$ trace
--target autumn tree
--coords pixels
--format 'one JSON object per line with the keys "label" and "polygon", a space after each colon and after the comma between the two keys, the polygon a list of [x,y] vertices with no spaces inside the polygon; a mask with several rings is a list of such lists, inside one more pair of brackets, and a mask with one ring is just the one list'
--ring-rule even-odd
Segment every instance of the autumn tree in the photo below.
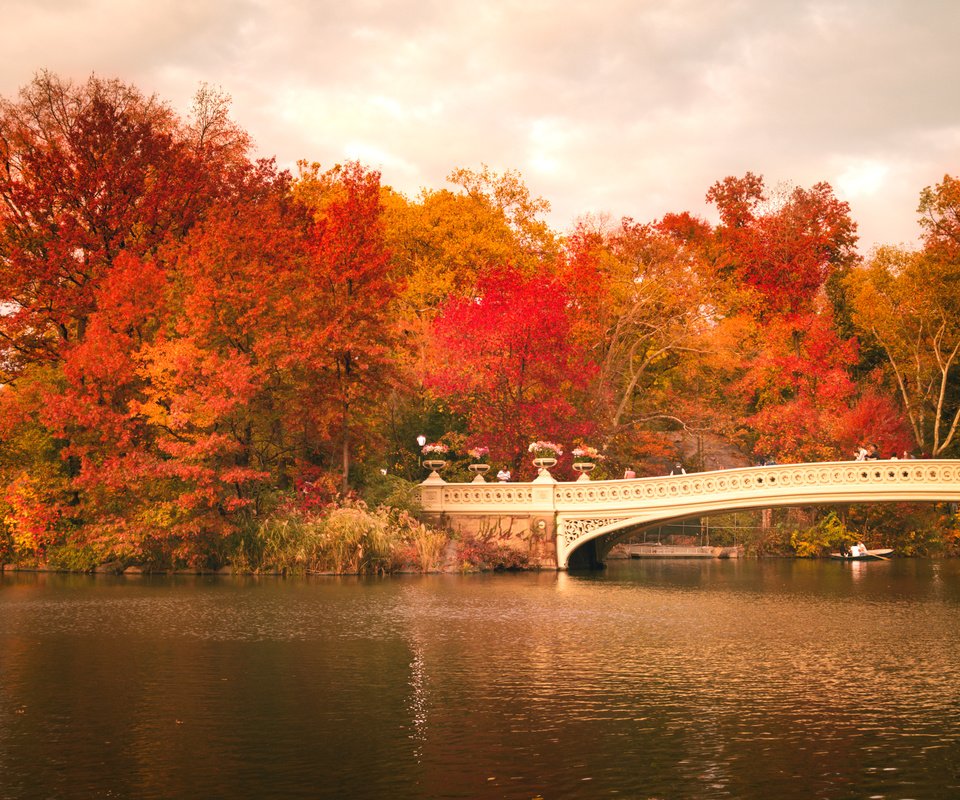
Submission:
{"label": "autumn tree", "polygon": [[412,200],[389,190],[384,192],[384,218],[393,271],[399,283],[389,314],[396,324],[397,337],[393,358],[404,379],[390,387],[387,432],[390,443],[388,462],[392,469],[409,469],[414,462],[411,447],[415,436],[423,432],[434,435],[463,423],[424,389],[427,375],[427,356],[434,317],[450,298],[471,296],[479,279],[490,269],[505,263],[517,264],[527,274],[551,267],[557,251],[557,239],[541,218],[549,206],[543,199],[534,197],[516,172],[498,174],[485,167],[480,171],[456,169],[447,178],[454,188],[424,189]]}
{"label": "autumn tree", "polygon": [[[150,431],[130,417],[130,404],[138,398],[145,382],[138,372],[137,351],[156,334],[166,293],[162,251],[180,239],[203,215],[215,198],[228,196],[236,174],[247,168],[245,136],[227,123],[220,100],[198,98],[198,111],[221,105],[198,129],[180,121],[166,105],[121,82],[94,78],[75,86],[48,73],[41,73],[12,101],[0,101],[0,364],[4,383],[3,424],[13,442],[30,435],[49,444],[37,450],[53,460],[42,463],[2,458],[0,467],[9,486],[32,485],[33,497],[41,490],[62,534],[65,524],[82,527],[96,508],[103,532],[133,477],[150,463]],[[20,529],[27,522],[11,511],[8,523]]]}
{"label": "autumn tree", "polygon": [[616,275],[614,308],[620,313],[608,331],[602,369],[601,393],[614,399],[609,418],[614,430],[624,424],[626,416],[664,415],[670,404],[669,396],[657,392],[657,405],[637,404],[637,397],[649,393],[653,387],[663,388],[662,376],[685,354],[698,348],[698,340],[709,324],[713,304],[705,293],[698,255],[655,226],[638,224],[625,219],[610,241],[612,253],[621,268]]}
{"label": "autumn tree", "polygon": [[918,210],[928,252],[937,252],[941,257],[956,260],[960,251],[960,179],[946,174],[941,183],[931,187],[925,187],[921,192]]}
{"label": "autumn tree", "polygon": [[526,466],[523,461],[529,441],[551,437],[567,442],[590,433],[593,426],[579,404],[593,378],[593,368],[569,336],[571,326],[569,298],[561,282],[548,275],[523,276],[516,268],[502,267],[483,275],[472,298],[452,298],[441,310],[435,322],[428,387],[466,418],[473,441],[489,446],[494,457],[512,463],[516,470]]}
{"label": "autumn tree", "polygon": [[862,336],[877,343],[886,355],[889,372],[910,425],[916,448],[934,456],[944,455],[954,449],[960,417],[960,394],[957,389],[960,363],[960,261],[951,260],[939,240],[919,252],[893,247],[880,248],[866,266],[851,273],[847,280],[852,302],[854,323]]}
{"label": "autumn tree", "polygon": [[153,505],[162,510],[169,532],[201,551],[205,538],[231,532],[241,514],[256,514],[268,508],[272,491],[291,485],[303,429],[291,360],[292,344],[288,329],[298,285],[305,270],[308,218],[304,210],[289,198],[289,178],[267,169],[250,175],[251,186],[246,199],[210,209],[202,223],[170,253],[170,273],[165,320],[160,332],[138,352],[139,373],[146,382],[140,401],[130,406],[133,417],[151,426],[161,467],[156,479],[164,481],[164,497]]}
{"label": "autumn tree", "polygon": [[422,347],[430,323],[439,308],[451,296],[464,296],[471,293],[482,273],[499,264],[512,263],[525,273],[533,273],[552,263],[558,251],[557,239],[540,217],[550,206],[541,198],[534,198],[517,173],[511,171],[500,176],[485,167],[479,172],[461,168],[450,173],[448,180],[462,190],[424,190],[412,202],[392,192],[386,196],[384,220],[395,273],[403,280],[396,300],[395,311],[404,334]]}
{"label": "autumn tree", "polygon": [[772,195],[766,189],[762,178],[749,172],[742,178],[728,177],[714,184],[707,193],[706,200],[716,205],[720,215],[717,236],[722,249],[718,265],[722,273],[756,291],[755,313],[761,316],[770,313],[794,313],[808,310],[834,271],[847,269],[856,262],[856,226],[850,217],[848,203],[837,200],[828,184],[820,182],[809,189],[799,187]]}
{"label": "autumn tree", "polygon": [[850,438],[837,426],[856,397],[856,387],[851,376],[851,369],[857,359],[856,341],[839,339],[827,309],[820,312],[769,318],[758,330],[757,349],[743,366],[742,375],[733,388],[742,395],[748,415],[740,420],[755,453],[761,456],[773,456],[782,461],[818,461],[849,457],[850,451],[841,453],[839,444]]}
{"label": "autumn tree", "polygon": [[714,323],[715,307],[709,295],[708,274],[699,237],[712,231],[707,224],[687,215],[682,225],[678,215],[657,223],[642,224],[625,217],[617,226],[602,218],[584,218],[566,241],[566,263],[561,273],[576,310],[574,332],[598,367],[592,391],[592,408],[598,422],[599,436],[613,460],[655,470],[664,460],[676,458],[675,442],[665,431],[685,427],[696,428],[701,421],[692,402],[678,390],[678,371],[702,350],[704,336]]}
{"label": "autumn tree", "polygon": [[339,441],[342,488],[347,491],[354,449],[364,444],[365,435],[376,430],[375,420],[381,412],[384,391],[391,380],[393,327],[387,312],[397,289],[386,242],[379,173],[353,163],[321,173],[316,165],[304,166],[295,189],[296,196],[313,210],[314,218],[309,269],[299,290],[297,323],[300,334],[300,356],[314,384],[314,420],[327,439]]}
{"label": "autumn tree", "polygon": [[211,164],[204,161],[219,130],[227,141],[237,142],[220,116],[205,122],[196,142],[167,106],[123,83],[91,77],[83,86],[74,86],[48,73],[41,73],[22,91],[18,102],[0,101],[0,282],[7,311],[0,319],[0,338],[4,343],[6,368],[14,373],[28,363],[60,359],[62,348],[83,339],[89,315],[96,309],[96,288],[121,252],[140,257],[155,253],[165,241],[188,230],[216,192],[217,173],[227,165],[222,158]]}
{"label": "autumn tree", "polygon": [[542,217],[550,208],[549,202],[543,198],[533,196],[517,171],[509,170],[499,175],[484,164],[480,171],[458,168],[449,174],[446,180],[461,187],[472,200],[497,212],[507,223],[513,235],[514,249],[512,256],[517,267],[525,271],[538,268],[546,262],[552,261],[558,253],[558,243],[556,237]]}
{"label": "autumn tree", "polygon": [[712,185],[706,199],[716,205],[721,218],[708,249],[718,303],[714,340],[723,344],[709,360],[717,370],[712,378],[736,389],[726,395],[727,431],[757,456],[775,457],[780,460],[812,460],[839,457],[849,436],[836,422],[859,400],[853,374],[859,358],[857,342],[840,334],[836,320],[836,303],[827,288],[857,264],[856,229],[847,204],[836,199],[827,183],[768,191],[761,177],[749,172],[740,178],[729,177]]}

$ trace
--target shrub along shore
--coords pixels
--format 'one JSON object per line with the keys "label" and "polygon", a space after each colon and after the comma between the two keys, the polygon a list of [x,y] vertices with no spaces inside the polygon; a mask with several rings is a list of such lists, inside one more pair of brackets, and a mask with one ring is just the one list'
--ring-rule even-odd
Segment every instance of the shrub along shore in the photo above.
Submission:
{"label": "shrub along shore", "polygon": [[167,551],[126,556],[113,550],[101,551],[89,543],[80,545],[66,544],[27,554],[18,553],[16,559],[0,566],[8,571],[94,572],[99,573],[299,575],[379,575],[409,573],[462,572],[526,568],[528,560],[525,554],[498,542],[461,536],[425,525],[418,517],[417,485],[398,478],[384,479],[367,500],[355,495],[326,497],[322,491],[301,490],[298,497],[287,499],[262,519],[253,519],[242,529],[224,537],[218,547],[201,557],[183,558]]}

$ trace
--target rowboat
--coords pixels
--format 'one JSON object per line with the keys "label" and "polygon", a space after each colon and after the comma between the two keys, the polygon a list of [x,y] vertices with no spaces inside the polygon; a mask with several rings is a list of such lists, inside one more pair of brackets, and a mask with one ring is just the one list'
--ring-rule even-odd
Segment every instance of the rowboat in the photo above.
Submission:
{"label": "rowboat", "polygon": [[845,561],[858,561],[887,560],[893,552],[891,548],[870,550],[862,545],[852,545],[847,553],[837,552],[829,554],[831,558]]}

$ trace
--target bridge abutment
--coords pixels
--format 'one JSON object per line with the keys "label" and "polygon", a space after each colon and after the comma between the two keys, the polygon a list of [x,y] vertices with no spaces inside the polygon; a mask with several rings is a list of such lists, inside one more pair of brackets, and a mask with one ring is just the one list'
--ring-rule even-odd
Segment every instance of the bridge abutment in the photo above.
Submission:
{"label": "bridge abutment", "polygon": [[436,526],[445,528],[461,538],[473,538],[512,549],[525,556],[531,568],[558,570],[556,540],[555,483],[503,484],[452,484],[433,482],[421,484],[421,501],[426,521]]}
{"label": "bridge abutment", "polygon": [[531,568],[554,570],[558,568],[556,557],[556,524],[552,515],[515,513],[499,514],[474,514],[453,512],[441,514],[425,513],[425,520],[434,526],[445,528],[461,539],[466,540],[471,538],[496,545],[510,548],[523,556]]}

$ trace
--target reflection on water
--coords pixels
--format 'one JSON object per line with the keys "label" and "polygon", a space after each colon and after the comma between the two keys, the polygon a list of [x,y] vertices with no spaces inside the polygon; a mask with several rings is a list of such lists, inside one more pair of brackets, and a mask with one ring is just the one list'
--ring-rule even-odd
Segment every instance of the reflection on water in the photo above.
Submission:
{"label": "reflection on water", "polygon": [[818,563],[788,561],[615,561],[604,574],[542,574],[302,580],[5,575],[0,581],[0,797],[242,797],[555,798],[616,796],[670,798],[944,798],[960,796],[960,564],[952,562]]}

